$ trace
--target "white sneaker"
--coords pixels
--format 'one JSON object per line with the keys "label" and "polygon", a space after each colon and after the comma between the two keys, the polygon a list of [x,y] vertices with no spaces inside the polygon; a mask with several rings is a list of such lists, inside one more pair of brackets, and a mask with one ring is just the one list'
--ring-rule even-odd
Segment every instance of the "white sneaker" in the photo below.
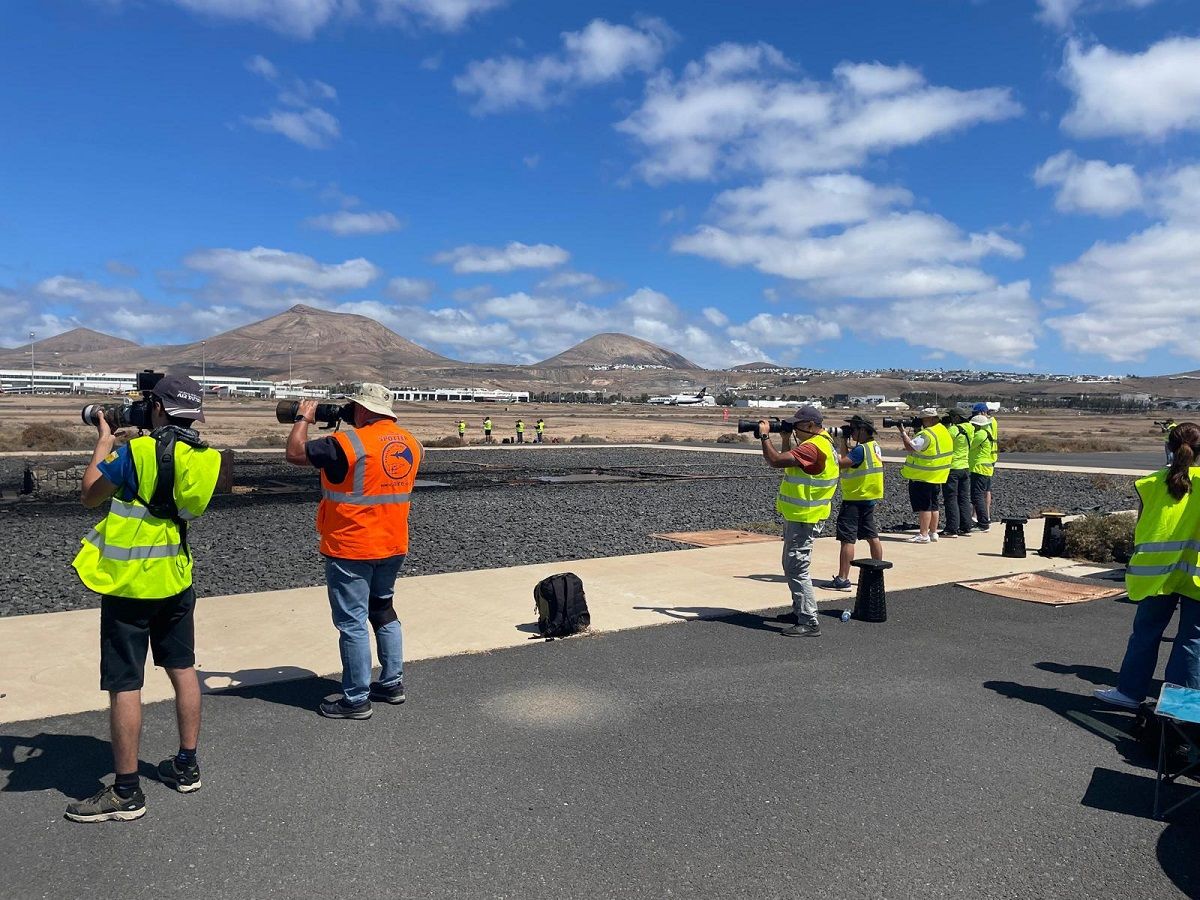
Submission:
{"label": "white sneaker", "polygon": [[929,542],[938,542],[939,536],[936,531],[929,534]]}
{"label": "white sneaker", "polygon": [[1140,703],[1125,695],[1116,688],[1110,688],[1112,689],[1094,690],[1094,696],[1098,699],[1111,705],[1126,709],[1135,710],[1139,709]]}
{"label": "white sneaker", "polygon": [[920,534],[918,533],[907,540],[908,543],[926,544],[930,542],[930,538],[926,535]]}

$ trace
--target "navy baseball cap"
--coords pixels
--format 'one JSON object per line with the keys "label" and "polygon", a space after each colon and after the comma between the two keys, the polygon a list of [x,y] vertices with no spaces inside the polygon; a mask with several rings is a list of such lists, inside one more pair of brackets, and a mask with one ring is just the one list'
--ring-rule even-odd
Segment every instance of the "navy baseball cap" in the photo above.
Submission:
{"label": "navy baseball cap", "polygon": [[972,408],[972,412],[977,413],[983,413],[988,411],[988,407],[986,403],[976,403]]}

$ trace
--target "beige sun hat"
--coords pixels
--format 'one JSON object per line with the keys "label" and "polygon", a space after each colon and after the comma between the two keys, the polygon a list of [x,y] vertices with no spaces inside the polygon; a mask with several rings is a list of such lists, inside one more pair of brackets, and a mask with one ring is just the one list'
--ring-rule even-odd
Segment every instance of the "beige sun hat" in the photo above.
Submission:
{"label": "beige sun hat", "polygon": [[372,383],[361,383],[358,388],[357,392],[347,397],[349,401],[354,402],[368,411],[394,419],[396,415],[393,408],[393,397],[391,391],[382,384]]}

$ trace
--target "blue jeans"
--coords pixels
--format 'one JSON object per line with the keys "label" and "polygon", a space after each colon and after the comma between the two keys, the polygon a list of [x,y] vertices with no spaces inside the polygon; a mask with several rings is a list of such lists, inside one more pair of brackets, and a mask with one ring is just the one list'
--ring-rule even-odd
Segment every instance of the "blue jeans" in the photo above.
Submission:
{"label": "blue jeans", "polygon": [[817,607],[810,574],[811,555],[815,539],[823,523],[807,523],[786,521],[784,527],[782,564],[792,597],[792,606],[799,625],[817,625]]}
{"label": "blue jeans", "polygon": [[1175,611],[1179,607],[1179,625],[1165,673],[1165,681],[1185,687],[1200,689],[1200,601],[1176,594],[1172,595],[1148,597],[1138,602],[1132,631],[1119,675],[1118,690],[1132,699],[1140,702],[1148,693],[1156,666],[1161,638]]}
{"label": "blue jeans", "polygon": [[340,634],[339,645],[343,669],[342,688],[345,702],[356,705],[368,699],[372,670],[372,660],[368,623],[374,631],[381,668],[380,683],[390,688],[402,680],[403,660],[402,629],[392,607],[395,581],[405,559],[404,554],[380,560],[353,560],[326,556],[326,577],[333,622]]}

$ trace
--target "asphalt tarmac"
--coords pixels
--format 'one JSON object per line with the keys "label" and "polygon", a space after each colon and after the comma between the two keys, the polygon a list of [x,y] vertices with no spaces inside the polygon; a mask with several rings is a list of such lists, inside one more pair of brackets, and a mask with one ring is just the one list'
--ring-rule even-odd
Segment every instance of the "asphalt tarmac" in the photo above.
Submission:
{"label": "asphalt tarmac", "polygon": [[[1112,684],[1134,608],[1111,600],[1051,609],[946,586],[890,595],[887,624],[845,623],[823,614],[821,639],[782,638],[773,619],[750,614],[615,633],[412,664],[405,672],[410,701],[402,707],[378,706],[369,722],[336,722],[318,718],[312,707],[335,684],[314,678],[207,697],[201,751],[204,788],[186,797],[144,781],[150,811],[140,822],[75,825],[61,818],[66,801],[93,792],[109,769],[105,714],[87,714],[5,727],[0,746],[0,897],[490,897],[1071,898],[1200,896],[1200,803],[1179,811],[1172,825],[1150,819],[1154,775],[1147,756],[1124,733],[1132,717],[1094,702],[1091,689]],[[148,707],[142,753],[147,768],[175,748],[172,706]]]}
{"label": "asphalt tarmac", "polygon": [[1101,468],[1120,470],[1140,470],[1147,473],[1155,471],[1166,465],[1165,456],[1162,450],[1148,451],[1096,452],[1090,453],[1035,453],[1013,452],[1001,454],[1000,461],[1002,470],[1004,462],[1054,466]]}

